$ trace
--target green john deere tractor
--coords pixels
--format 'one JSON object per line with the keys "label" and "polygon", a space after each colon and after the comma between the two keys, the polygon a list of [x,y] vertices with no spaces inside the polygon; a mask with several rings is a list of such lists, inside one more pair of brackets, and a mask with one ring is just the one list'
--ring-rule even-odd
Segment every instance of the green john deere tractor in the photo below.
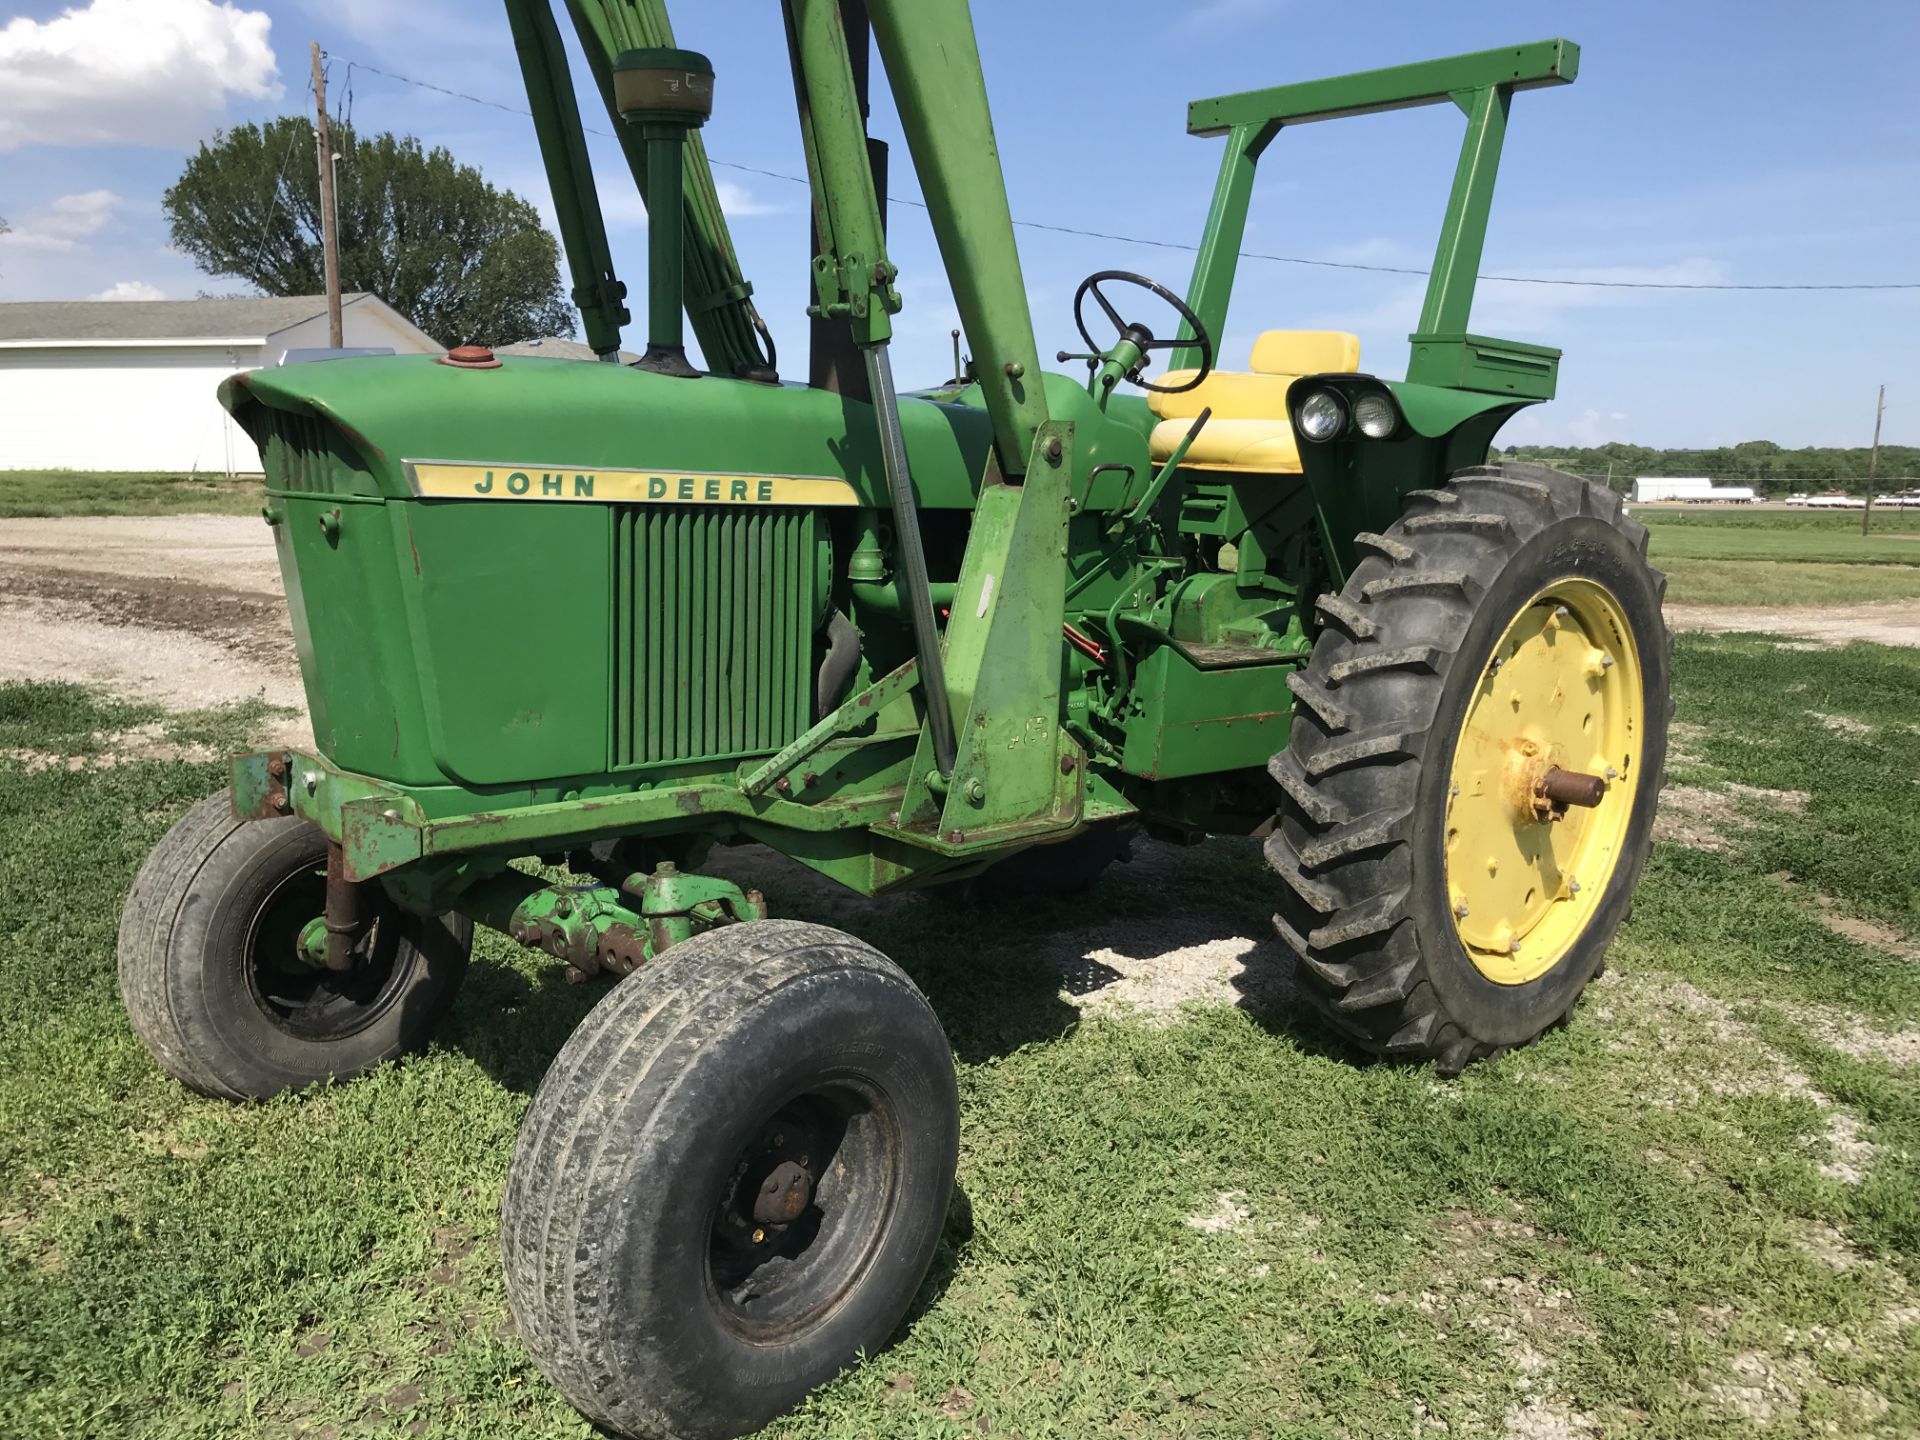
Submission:
{"label": "green john deere tractor", "polygon": [[[613,987],[554,1060],[520,1132],[501,1216],[509,1295],[520,1333],[551,1380],[596,1423],[625,1435],[720,1436],[755,1428],[890,1336],[928,1270],[952,1190],[959,1128],[953,1067],[940,1022],[902,971],[852,935],[768,917],[762,895],[701,871],[713,847],[757,841],[866,895],[969,881],[973,891],[1085,885],[1126,837],[1264,836],[1278,927],[1325,1017],[1363,1047],[1453,1070],[1533,1040],[1569,1013],[1625,914],[1645,856],[1666,741],[1669,641],[1644,533],[1608,491],[1538,467],[1483,463],[1503,423],[1554,393],[1558,351],[1472,334],[1468,320],[1498,160],[1514,95],[1574,79],[1578,50],[1557,40],[1194,102],[1189,130],[1225,141],[1217,186],[1185,297],[1134,274],[1091,275],[1074,301],[1085,353],[1040,366],[968,6],[956,0],[784,0],[814,224],[809,385],[781,383],[771,340],[739,272],[698,135],[716,94],[712,66],[674,44],[660,0],[568,0],[566,10],[650,211],[647,356],[618,364],[626,293],[614,273],[559,25],[547,0],[506,0],[589,343],[608,364],[500,357],[477,345],[432,358],[361,358],[233,377],[222,399],[259,445],[316,745],[251,755],[155,849],[125,904],[119,966],[132,1022],[163,1067],[204,1094],[244,1099],[351,1076],[422,1045],[453,1001],[478,923]],[[1405,381],[1365,374],[1351,335],[1268,330],[1238,372],[1218,353],[1258,161],[1286,126],[1430,103],[1464,111],[1466,136]],[[887,351],[898,297],[883,235],[884,148],[864,133],[870,24],[974,358],[972,377],[901,397]]]}

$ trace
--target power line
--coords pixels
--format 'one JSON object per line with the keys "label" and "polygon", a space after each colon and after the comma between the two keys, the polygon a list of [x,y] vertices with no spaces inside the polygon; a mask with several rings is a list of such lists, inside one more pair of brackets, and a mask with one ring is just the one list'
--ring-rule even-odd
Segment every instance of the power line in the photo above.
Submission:
{"label": "power line", "polygon": [[[1727,283],[1591,280],[1543,276],[1482,274],[1479,280],[1545,286],[1634,290],[1747,292],[1920,291],[1920,281],[1876,283]],[[1014,219],[1015,227],[1103,241],[1191,253],[1198,251],[1196,244],[1139,237],[1044,222]],[[1428,269],[1329,260],[1242,250],[1239,258],[1310,267],[1424,277],[1431,273]],[[349,65],[406,85],[531,119],[530,111],[389,71],[360,60]],[[710,165],[800,185],[810,184],[805,177],[724,160],[708,155]],[[890,201],[922,210],[929,208],[923,200],[895,194]],[[586,133],[617,140],[611,132],[582,124]]]}
{"label": "power line", "polygon": [[[284,154],[271,194],[269,208],[256,241],[252,267],[258,272],[260,260],[264,254],[270,228],[277,211],[288,165],[299,137],[299,130],[297,126],[290,131],[288,146]],[[313,93],[311,81],[309,81],[306,92],[310,97]]]}

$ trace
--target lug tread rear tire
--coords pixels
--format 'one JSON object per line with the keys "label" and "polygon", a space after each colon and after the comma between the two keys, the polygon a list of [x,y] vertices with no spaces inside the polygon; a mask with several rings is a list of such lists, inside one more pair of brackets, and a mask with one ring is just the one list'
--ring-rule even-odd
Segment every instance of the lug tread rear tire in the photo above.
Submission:
{"label": "lug tread rear tire", "polygon": [[[1411,894],[1417,808],[1430,749],[1442,764],[1452,747],[1433,731],[1455,666],[1484,662],[1459,653],[1482,600],[1520,549],[1553,526],[1585,518],[1611,526],[1644,562],[1648,535],[1612,492],[1539,465],[1507,464],[1462,470],[1443,489],[1414,491],[1405,498],[1403,516],[1383,534],[1356,537],[1362,556],[1339,595],[1321,596],[1317,609],[1326,620],[1306,669],[1292,685],[1299,702],[1289,745],[1268,767],[1281,792],[1279,825],[1265,847],[1269,863],[1285,883],[1278,891],[1277,933],[1302,957],[1304,990],[1332,1026],[1374,1053],[1434,1061],[1444,1074],[1528,1042],[1569,1011],[1543,1017],[1532,1035],[1517,1039],[1476,1035],[1452,1013],[1433,982],[1431,946],[1457,943],[1451,934],[1423,937]],[[1671,707],[1663,682],[1673,639],[1660,623],[1660,686],[1646,694],[1664,710],[1647,725],[1662,732]],[[1665,576],[1646,571],[1656,607]],[[1620,862],[1637,879],[1640,855]],[[1665,742],[1645,758],[1659,762]]]}

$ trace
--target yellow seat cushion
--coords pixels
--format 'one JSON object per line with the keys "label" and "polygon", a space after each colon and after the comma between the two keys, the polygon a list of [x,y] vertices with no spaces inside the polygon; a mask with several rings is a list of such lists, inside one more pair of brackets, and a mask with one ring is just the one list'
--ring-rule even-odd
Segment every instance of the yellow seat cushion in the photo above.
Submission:
{"label": "yellow seat cushion", "polygon": [[1354,373],[1359,365],[1360,347],[1358,336],[1343,332],[1272,330],[1261,334],[1254,344],[1250,359],[1251,369],[1257,372],[1295,377],[1311,374]]}
{"label": "yellow seat cushion", "polygon": [[[1273,473],[1297,473],[1301,471],[1295,435],[1290,420],[1210,419],[1183,458],[1182,465],[1198,468]],[[1191,427],[1191,416],[1161,421],[1149,435],[1150,452],[1155,463],[1165,463]]]}
{"label": "yellow seat cushion", "polygon": [[[1156,463],[1167,461],[1202,408],[1213,414],[1188,452],[1182,464],[1200,468],[1298,474],[1301,467],[1285,400],[1289,386],[1303,374],[1353,373],[1359,365],[1359,338],[1343,332],[1274,330],[1262,333],[1253,346],[1250,372],[1215,371],[1199,387],[1177,394],[1149,393],[1150,411],[1162,421],[1150,434],[1150,454]],[[1178,385],[1193,377],[1194,370],[1171,371],[1157,383]]]}

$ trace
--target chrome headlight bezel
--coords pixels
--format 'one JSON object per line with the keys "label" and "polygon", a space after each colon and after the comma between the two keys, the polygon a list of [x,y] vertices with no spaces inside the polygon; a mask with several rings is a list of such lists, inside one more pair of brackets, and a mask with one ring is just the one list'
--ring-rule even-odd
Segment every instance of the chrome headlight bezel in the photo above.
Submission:
{"label": "chrome headlight bezel", "polygon": [[1353,423],[1364,437],[1374,440],[1384,440],[1392,438],[1400,428],[1402,418],[1390,392],[1374,389],[1360,395],[1353,402]]}
{"label": "chrome headlight bezel", "polygon": [[1312,390],[1301,399],[1294,413],[1295,428],[1301,437],[1314,443],[1326,443],[1339,439],[1348,429],[1350,417],[1347,405],[1339,392],[1325,387]]}

